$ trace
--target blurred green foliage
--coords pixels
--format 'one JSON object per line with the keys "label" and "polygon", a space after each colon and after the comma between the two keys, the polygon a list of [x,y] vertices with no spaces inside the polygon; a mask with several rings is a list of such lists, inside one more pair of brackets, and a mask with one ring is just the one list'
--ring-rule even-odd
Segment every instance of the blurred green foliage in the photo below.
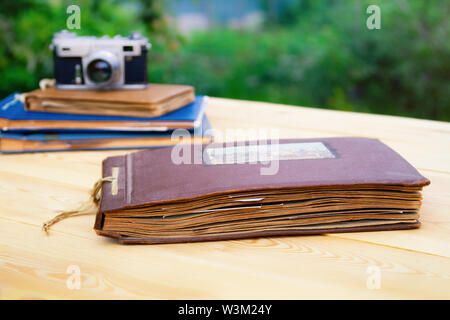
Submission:
{"label": "blurred green foliage", "polygon": [[[150,39],[153,45],[149,59],[149,78],[153,82],[194,84],[198,93],[215,96],[338,109],[408,116],[450,121],[450,27],[449,23],[450,5],[449,0],[369,0],[321,0],[286,1],[277,9],[277,18],[273,19],[273,13],[267,14],[268,20],[259,31],[216,28],[183,36],[178,34],[167,14],[163,1],[150,0],[108,1],[18,0],[1,4],[0,17],[0,95],[5,96],[14,91],[27,91],[36,88],[39,80],[52,75],[52,59],[48,47],[53,33],[65,28],[66,6],[77,3],[81,8],[81,35],[126,35],[133,30],[139,30]],[[368,30],[366,26],[368,4],[378,4],[381,8],[381,30]]]}

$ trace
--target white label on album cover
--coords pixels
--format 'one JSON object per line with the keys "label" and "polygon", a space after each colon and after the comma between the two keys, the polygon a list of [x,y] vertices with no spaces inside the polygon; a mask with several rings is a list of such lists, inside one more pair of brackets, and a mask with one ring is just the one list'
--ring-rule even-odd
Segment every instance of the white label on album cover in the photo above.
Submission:
{"label": "white label on album cover", "polygon": [[256,163],[289,160],[316,159],[336,158],[335,154],[322,142],[305,142],[303,143],[269,144],[253,145],[243,145],[218,148],[211,147],[205,149],[205,159],[206,163],[211,165],[249,163]]}

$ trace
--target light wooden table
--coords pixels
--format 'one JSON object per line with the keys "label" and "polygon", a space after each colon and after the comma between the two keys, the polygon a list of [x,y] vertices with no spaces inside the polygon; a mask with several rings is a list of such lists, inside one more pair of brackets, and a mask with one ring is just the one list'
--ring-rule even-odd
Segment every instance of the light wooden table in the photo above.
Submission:
{"label": "light wooden table", "polygon": [[[0,299],[65,298],[160,298],[164,299],[279,298],[450,298],[450,123],[344,112],[212,98],[206,111],[214,128],[278,129],[282,138],[349,136],[377,137],[400,153],[424,175],[431,180],[431,186],[425,188],[421,212],[423,227],[417,230],[340,234],[317,236],[287,237],[232,241],[144,246],[122,246],[111,240],[97,236],[93,230],[94,216],[90,215],[67,219],[54,226],[48,236],[41,230],[42,222],[54,216],[57,211],[73,209],[88,198],[88,192],[95,181],[100,177],[101,161],[108,156],[122,154],[130,151],[49,153],[0,156]],[[68,267],[73,265],[79,268],[81,277],[80,289],[68,289]],[[367,283],[378,279],[381,287],[377,290]]]}

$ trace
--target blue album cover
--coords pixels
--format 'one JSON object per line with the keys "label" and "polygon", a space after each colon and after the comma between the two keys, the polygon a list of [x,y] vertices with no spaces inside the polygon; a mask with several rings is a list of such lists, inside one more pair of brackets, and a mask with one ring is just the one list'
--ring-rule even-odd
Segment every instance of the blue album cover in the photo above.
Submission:
{"label": "blue album cover", "polygon": [[[161,138],[170,137],[174,130],[161,132],[93,132],[89,133],[85,132],[44,133],[28,133],[6,132],[0,132],[0,143],[2,139],[10,139],[32,141],[41,141],[45,144],[54,141],[63,141],[69,144],[72,142],[74,143],[82,141],[100,141],[103,139],[113,139],[118,140],[138,138]],[[209,121],[205,115],[201,122],[201,127],[196,129],[187,130],[191,135],[196,136],[210,137],[212,140],[211,126]],[[148,146],[118,147],[111,148],[93,147],[77,148],[69,149],[74,151],[89,150],[106,150],[125,149],[148,148],[156,147],[148,144]],[[66,151],[68,149],[47,149],[43,148],[38,150],[0,150],[1,153],[18,153],[41,152]]]}
{"label": "blue album cover", "polygon": [[[97,115],[89,115],[73,114],[26,111],[23,103],[20,101],[14,98],[17,93],[13,93],[1,101],[0,102],[0,119],[6,119],[11,121],[20,120],[71,121],[156,121],[180,121],[193,122],[195,126],[200,123],[203,116],[207,97],[205,96],[196,96],[196,100],[194,102],[174,111],[158,117],[150,117],[146,118],[140,117],[103,116]],[[20,129],[7,129],[10,130],[20,131]],[[72,129],[72,130],[76,131],[79,129]]]}

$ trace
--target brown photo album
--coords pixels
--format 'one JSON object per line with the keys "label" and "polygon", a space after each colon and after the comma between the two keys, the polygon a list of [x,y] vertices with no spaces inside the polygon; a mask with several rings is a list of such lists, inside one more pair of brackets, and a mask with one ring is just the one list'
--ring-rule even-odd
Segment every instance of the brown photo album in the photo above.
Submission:
{"label": "brown photo album", "polygon": [[419,209],[421,205],[421,189],[430,182],[397,153],[378,140],[366,138],[319,138],[315,139],[282,140],[277,143],[261,144],[248,142],[244,145],[211,144],[202,146],[200,152],[196,148],[200,146],[185,146],[184,152],[192,157],[191,161],[179,161],[179,146],[154,150],[149,150],[107,158],[103,163],[103,177],[114,178],[103,184],[100,203],[95,225],[96,232],[100,235],[116,238],[122,243],[168,243],[234,239],[257,237],[317,234],[341,232],[410,229],[419,227]]}

